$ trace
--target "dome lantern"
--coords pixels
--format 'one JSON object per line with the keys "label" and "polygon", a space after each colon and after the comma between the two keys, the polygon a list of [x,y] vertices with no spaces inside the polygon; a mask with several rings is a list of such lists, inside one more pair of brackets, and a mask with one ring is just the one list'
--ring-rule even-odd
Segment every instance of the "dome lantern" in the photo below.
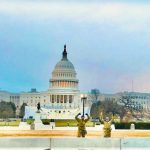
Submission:
{"label": "dome lantern", "polygon": [[63,55],[62,60],[67,60],[67,56],[66,45],[64,45],[64,50],[62,54]]}

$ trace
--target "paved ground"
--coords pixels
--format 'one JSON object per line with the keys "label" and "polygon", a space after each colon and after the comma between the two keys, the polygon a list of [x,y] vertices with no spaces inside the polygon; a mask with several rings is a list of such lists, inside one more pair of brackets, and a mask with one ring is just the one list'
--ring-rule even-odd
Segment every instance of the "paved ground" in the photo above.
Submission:
{"label": "paved ground", "polygon": [[[8,130],[0,130],[0,137],[16,137],[20,136],[25,137],[57,137],[76,137],[77,133],[77,130]],[[150,130],[115,130],[113,131],[112,132],[112,137],[118,138],[131,137],[150,137]],[[103,131],[95,130],[88,130],[87,133],[88,131],[87,137],[103,137]]]}
{"label": "paved ground", "polygon": [[11,137],[12,138],[4,137],[0,137],[0,150],[46,150],[150,150],[150,138],[100,138],[102,137],[96,138],[64,138],[66,137],[60,138],[55,138],[43,137],[45,138],[38,137],[34,138],[18,137],[17,138]]}

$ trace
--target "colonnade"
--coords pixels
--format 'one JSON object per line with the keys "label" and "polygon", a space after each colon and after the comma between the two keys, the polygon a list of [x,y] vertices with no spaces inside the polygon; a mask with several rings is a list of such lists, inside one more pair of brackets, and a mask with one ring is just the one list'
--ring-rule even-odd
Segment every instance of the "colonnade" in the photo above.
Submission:
{"label": "colonnade", "polygon": [[51,82],[52,86],[53,87],[70,87],[77,88],[78,84],[77,82],[71,81],[54,81],[56,82]]}
{"label": "colonnade", "polygon": [[60,95],[56,94],[58,95],[52,94],[54,95],[50,95],[50,102],[53,103],[72,103],[74,98],[74,96],[72,95]]}

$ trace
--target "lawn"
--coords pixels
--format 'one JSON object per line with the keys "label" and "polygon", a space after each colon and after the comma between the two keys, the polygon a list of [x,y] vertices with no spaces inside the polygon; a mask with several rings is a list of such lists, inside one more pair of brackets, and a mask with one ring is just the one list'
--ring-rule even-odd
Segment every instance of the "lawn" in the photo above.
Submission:
{"label": "lawn", "polygon": [[[66,127],[64,126],[76,127],[78,123],[76,120],[55,120],[55,123],[56,127]],[[87,127],[92,127],[96,125],[92,122],[90,121],[89,120],[86,124]]]}
{"label": "lawn", "polygon": [[0,122],[0,126],[19,126],[20,122],[20,120],[15,120],[17,121],[4,121]]}
{"label": "lawn", "polygon": [[[72,127],[76,127],[78,123],[76,120],[55,120],[55,126],[58,127],[66,127],[68,126]],[[95,125],[96,124],[90,121],[89,120],[86,124],[86,127],[94,127]],[[50,123],[50,119],[46,119],[42,120],[43,124],[49,124]],[[32,119],[27,119],[26,122],[29,124],[31,124],[35,121]]]}

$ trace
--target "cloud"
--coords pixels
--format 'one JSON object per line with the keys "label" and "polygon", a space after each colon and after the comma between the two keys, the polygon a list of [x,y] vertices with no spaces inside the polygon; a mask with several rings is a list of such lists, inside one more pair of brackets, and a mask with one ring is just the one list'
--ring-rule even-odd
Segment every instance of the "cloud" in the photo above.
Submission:
{"label": "cloud", "polygon": [[144,92],[150,92],[150,88],[149,84],[150,78],[150,71],[146,71],[144,72],[143,72],[134,78],[134,87],[135,91]]}
{"label": "cloud", "polygon": [[122,3],[116,2],[95,2],[91,3],[89,2],[85,3],[75,2],[70,3],[62,2],[51,2],[43,1],[45,2],[38,1],[40,2],[26,1],[28,2],[23,1],[19,2],[20,1],[12,2],[3,1],[1,2],[0,3],[0,12],[3,13],[8,14],[12,16],[22,16],[24,20],[25,19],[29,19],[29,18],[42,20],[40,19],[46,19],[50,20],[51,18],[53,19],[70,20],[75,22],[84,23],[100,23],[98,24],[105,23],[109,24],[116,26],[117,24],[117,27],[123,30],[133,31],[142,30],[149,30],[150,22],[149,20],[150,16],[150,4],[148,3],[131,3],[127,2]]}
{"label": "cloud", "polygon": [[[150,89],[147,81],[150,81],[150,73],[144,71],[149,69],[149,49],[150,38],[149,34],[150,28],[150,4],[146,3],[112,2],[82,2],[77,1],[73,2],[37,1],[36,2],[32,1],[0,1],[0,27],[2,32],[0,37],[1,41],[1,54],[4,49],[8,50],[4,54],[1,60],[2,64],[6,64],[3,60],[7,58],[5,56],[9,49],[13,54],[7,61],[16,68],[20,72],[25,70],[31,74],[27,75],[32,79],[34,78],[38,84],[43,83],[48,83],[49,73],[59,58],[57,55],[60,53],[54,52],[61,47],[64,39],[68,39],[71,49],[69,59],[74,58],[73,62],[75,66],[77,65],[79,69],[77,71],[79,79],[81,83],[81,89],[88,89],[97,87],[104,91],[117,92],[132,89],[132,78],[134,81],[134,86],[137,91],[150,91]],[[41,72],[40,77],[37,76],[39,67],[47,71]],[[18,82],[22,84],[28,79],[22,76],[22,83],[20,79]],[[40,55],[44,57],[44,61],[41,63]],[[7,70],[2,72],[8,72],[9,68],[6,66],[0,68],[7,68]],[[29,55],[22,55],[23,50]],[[89,74],[89,67],[93,70]],[[8,37],[10,44],[6,43]],[[49,68],[49,64],[53,64],[51,68]],[[44,79],[47,73],[48,74],[47,79]],[[32,57],[38,58],[33,61]],[[44,55],[45,55],[49,54],[46,59]],[[24,62],[25,58],[29,61]],[[30,83],[34,85],[36,83],[32,82]],[[34,64],[38,66],[37,69]],[[8,75],[12,74],[11,71]],[[27,22],[31,22],[28,25]],[[79,52],[81,56],[78,56]]]}

